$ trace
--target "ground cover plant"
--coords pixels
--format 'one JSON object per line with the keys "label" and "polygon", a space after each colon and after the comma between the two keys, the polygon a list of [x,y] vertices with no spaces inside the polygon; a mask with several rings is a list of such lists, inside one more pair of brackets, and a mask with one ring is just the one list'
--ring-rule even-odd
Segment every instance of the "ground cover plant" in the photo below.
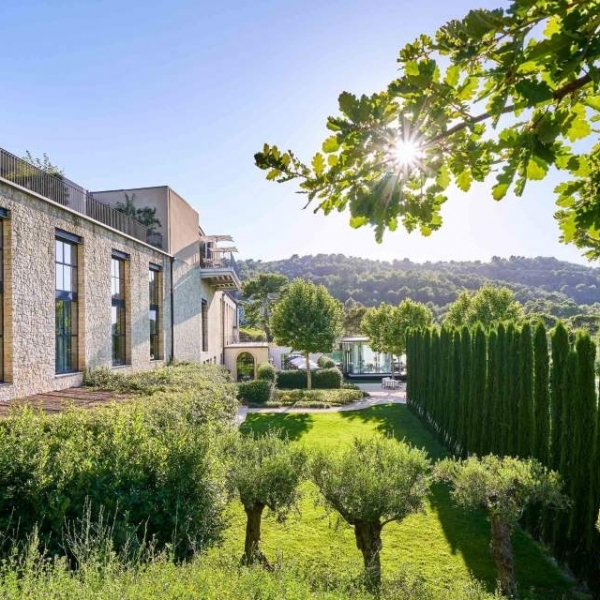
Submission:
{"label": "ground cover plant", "polygon": [[[409,516],[401,524],[391,523],[382,531],[382,578],[384,587],[401,568],[418,573],[435,598],[444,597],[452,587],[470,585],[474,578],[482,582],[489,594],[495,589],[497,576],[494,562],[489,550],[490,540],[489,524],[483,512],[476,511],[466,512],[455,505],[445,484],[436,483],[422,513]],[[447,451],[404,405],[384,405],[358,411],[310,414],[250,414],[242,427],[243,431],[264,432],[273,427],[283,429],[292,441],[307,449],[320,448],[334,453],[339,447],[350,447],[353,438],[378,434],[390,434],[419,448],[425,448],[431,458],[437,460],[447,456]],[[356,548],[353,530],[330,514],[315,500],[318,496],[315,486],[306,482],[301,488],[304,496],[298,517],[292,514],[284,526],[269,518],[263,522],[263,550],[271,556],[279,555],[284,562],[293,562],[308,571],[315,570],[334,574],[345,573],[358,578],[362,570],[362,560]],[[553,565],[539,546],[518,528],[513,538],[517,580],[523,598],[542,599],[560,599],[572,597],[571,584]],[[234,554],[243,545],[244,511],[231,507],[231,525],[226,534],[223,551]]]}
{"label": "ground cover plant", "polygon": [[314,389],[310,390],[300,389],[294,390],[275,390],[272,399],[265,405],[271,407],[278,407],[285,406],[309,408],[327,408],[337,406],[343,406],[363,399],[364,394],[361,390],[347,389]]}

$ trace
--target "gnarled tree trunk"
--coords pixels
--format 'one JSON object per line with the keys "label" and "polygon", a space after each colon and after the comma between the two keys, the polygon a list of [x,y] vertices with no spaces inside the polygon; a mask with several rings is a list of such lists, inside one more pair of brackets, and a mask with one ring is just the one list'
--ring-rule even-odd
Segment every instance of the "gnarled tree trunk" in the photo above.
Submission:
{"label": "gnarled tree trunk", "polygon": [[306,363],[307,383],[307,389],[310,390],[311,388],[311,371],[309,361],[310,353],[306,351]]}
{"label": "gnarled tree trunk", "polygon": [[382,527],[380,523],[371,523],[359,522],[354,525],[354,529],[357,548],[362,552],[366,577],[368,587],[372,589],[376,589],[380,586],[381,578],[380,552],[382,547],[381,534]]}
{"label": "gnarled tree trunk", "polygon": [[518,595],[514,569],[514,561],[510,527],[497,516],[491,516],[491,551],[496,564],[500,584],[502,593],[512,599],[517,599]]}
{"label": "gnarled tree trunk", "polygon": [[266,505],[258,503],[249,508],[245,507],[247,519],[244,552],[242,559],[242,563],[248,565],[259,563],[269,570],[273,569],[266,558],[260,550],[261,524],[262,514]]}

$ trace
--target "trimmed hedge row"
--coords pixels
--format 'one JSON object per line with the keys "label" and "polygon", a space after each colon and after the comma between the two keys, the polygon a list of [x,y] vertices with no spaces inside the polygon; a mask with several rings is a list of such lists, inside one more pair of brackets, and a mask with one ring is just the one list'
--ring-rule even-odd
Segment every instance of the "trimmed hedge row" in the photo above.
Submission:
{"label": "trimmed hedge row", "polygon": [[[311,381],[313,389],[338,389],[342,387],[343,377],[341,371],[336,368],[311,370]],[[305,370],[283,370],[277,372],[276,386],[280,389],[306,389],[307,385],[307,375]]]}
{"label": "trimmed hedge row", "polygon": [[600,421],[594,367],[596,348],[587,332],[578,331],[574,344],[560,321],[551,333],[551,362],[545,326],[540,322],[533,333],[528,323],[518,328],[511,323],[486,332],[478,325],[473,329],[429,329],[410,332],[407,338],[408,385],[407,400],[408,406],[436,432],[439,439],[458,455],[493,453],[502,456],[532,457],[560,473],[572,503],[569,511],[527,514],[523,524],[535,535],[543,539],[559,560],[564,561],[595,590],[600,589],[600,535],[596,528],[600,499]]}
{"label": "trimmed hedge row", "polygon": [[238,384],[238,397],[242,400],[250,404],[265,404],[271,399],[274,389],[274,385],[272,381],[265,379],[257,379],[257,380],[245,382]]}

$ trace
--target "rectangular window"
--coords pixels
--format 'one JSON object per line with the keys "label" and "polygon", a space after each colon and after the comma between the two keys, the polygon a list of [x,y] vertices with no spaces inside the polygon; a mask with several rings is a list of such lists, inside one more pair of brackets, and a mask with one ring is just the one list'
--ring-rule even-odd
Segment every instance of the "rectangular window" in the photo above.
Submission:
{"label": "rectangular window", "polygon": [[162,280],[160,270],[150,267],[149,274],[149,317],[150,339],[150,360],[156,360],[162,358],[160,347],[160,312],[162,293]]}
{"label": "rectangular window", "polygon": [[4,267],[3,269],[4,261],[4,224],[2,220],[0,220],[0,381],[4,381],[4,309],[3,311],[4,303]]}
{"label": "rectangular window", "polygon": [[55,344],[56,348],[55,359],[56,374],[76,372],[78,368],[78,254],[77,243],[73,241],[77,236],[64,237],[57,234],[55,241]]}
{"label": "rectangular window", "polygon": [[125,273],[125,259],[113,256],[111,259],[111,288],[112,302],[111,311],[112,345],[112,363],[116,366],[126,364],[127,360],[126,346],[127,342],[126,306]]}
{"label": "rectangular window", "polygon": [[206,300],[202,300],[201,312],[202,326],[202,352],[208,352],[208,306]]}

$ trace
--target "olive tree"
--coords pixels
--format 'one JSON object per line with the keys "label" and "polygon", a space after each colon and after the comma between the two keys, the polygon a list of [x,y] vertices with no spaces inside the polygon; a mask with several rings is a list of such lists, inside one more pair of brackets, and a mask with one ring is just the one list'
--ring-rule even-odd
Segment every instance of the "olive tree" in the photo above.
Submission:
{"label": "olive tree", "polygon": [[245,564],[262,563],[266,568],[271,568],[266,558],[260,550],[261,526],[263,512],[266,506],[282,519],[298,499],[298,487],[305,474],[306,456],[301,449],[290,444],[286,438],[281,438],[277,432],[271,431],[261,436],[239,436],[233,446],[228,480],[231,493],[237,494],[244,508],[247,519],[244,550],[242,560]]}
{"label": "olive tree", "polygon": [[369,587],[377,588],[381,580],[380,554],[382,547],[381,533],[384,526],[393,521],[401,521],[409,515],[421,510],[430,486],[430,463],[425,452],[393,439],[376,436],[365,440],[355,439],[352,446],[336,454],[320,452],[311,459],[310,476],[323,495],[327,506],[337,511],[346,522],[354,528],[356,544],[363,556],[366,577]]}
{"label": "olive tree", "polygon": [[519,520],[526,508],[537,503],[542,505],[561,507],[565,505],[565,497],[560,493],[561,485],[558,474],[548,470],[535,459],[524,460],[511,457],[500,458],[494,455],[487,455],[481,458],[474,456],[462,461],[446,460],[438,464],[436,472],[439,477],[450,482],[452,487],[452,497],[457,503],[468,508],[479,508],[485,510],[491,526],[491,550],[497,569],[500,586],[503,593],[512,599],[518,597],[514,566],[514,559],[512,543],[512,534]]}
{"label": "olive tree", "polygon": [[306,358],[307,388],[311,390],[311,372],[309,364],[310,353],[323,352],[330,352],[341,334],[343,327],[343,312],[341,303],[330,295],[326,288],[301,279],[296,279],[289,286],[285,295],[274,307],[271,322],[271,326],[275,341],[279,345],[291,347],[295,350],[304,352]]}

